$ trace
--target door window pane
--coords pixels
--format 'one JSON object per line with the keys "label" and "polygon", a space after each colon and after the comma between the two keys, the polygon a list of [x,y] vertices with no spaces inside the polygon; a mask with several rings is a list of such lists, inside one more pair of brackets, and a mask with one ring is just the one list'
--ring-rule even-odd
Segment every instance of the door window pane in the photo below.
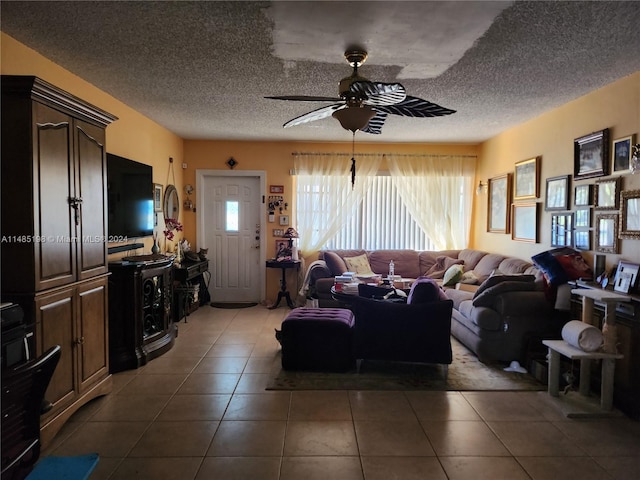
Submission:
{"label": "door window pane", "polygon": [[226,216],[225,227],[226,231],[235,232],[239,231],[239,201],[226,201]]}

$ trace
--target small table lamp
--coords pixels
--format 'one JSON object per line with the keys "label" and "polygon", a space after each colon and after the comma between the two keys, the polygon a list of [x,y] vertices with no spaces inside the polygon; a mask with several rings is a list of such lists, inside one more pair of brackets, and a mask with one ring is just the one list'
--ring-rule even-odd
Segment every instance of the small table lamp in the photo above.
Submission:
{"label": "small table lamp", "polygon": [[300,238],[298,233],[293,227],[288,227],[283,236],[284,238],[288,239],[288,245],[291,252],[292,260],[298,261],[298,254],[297,249],[293,245],[294,239]]}
{"label": "small table lamp", "polygon": [[283,238],[287,238],[289,241],[289,248],[292,248],[293,244],[293,239],[295,238],[299,238],[299,234],[298,233],[294,228],[290,227],[284,232]]}

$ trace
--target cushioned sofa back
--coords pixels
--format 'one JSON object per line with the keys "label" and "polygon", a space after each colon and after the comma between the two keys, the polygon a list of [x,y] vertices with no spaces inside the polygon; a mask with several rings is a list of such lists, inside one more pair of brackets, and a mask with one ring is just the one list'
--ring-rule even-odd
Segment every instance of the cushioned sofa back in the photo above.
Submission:
{"label": "cushioned sofa back", "polygon": [[506,258],[504,255],[496,254],[488,254],[482,257],[474,269],[474,272],[481,282],[488,278],[494,270],[498,268],[501,262]]}
{"label": "cushioned sofa back", "polygon": [[388,274],[390,261],[393,260],[395,269],[395,274],[408,278],[417,278],[420,274],[419,252],[414,250],[392,250],[377,250],[369,252],[368,257],[373,272],[381,274]]}
{"label": "cushioned sofa back", "polygon": [[419,262],[420,275],[424,275],[428,271],[436,264],[437,258],[441,256],[445,256],[453,258],[458,258],[460,250],[445,250],[441,251],[423,251],[419,252]]}
{"label": "cushioned sofa back", "polygon": [[458,255],[458,258],[464,260],[464,270],[467,271],[475,269],[479,262],[483,257],[487,255],[487,252],[482,251],[478,250],[468,249],[462,249]]}

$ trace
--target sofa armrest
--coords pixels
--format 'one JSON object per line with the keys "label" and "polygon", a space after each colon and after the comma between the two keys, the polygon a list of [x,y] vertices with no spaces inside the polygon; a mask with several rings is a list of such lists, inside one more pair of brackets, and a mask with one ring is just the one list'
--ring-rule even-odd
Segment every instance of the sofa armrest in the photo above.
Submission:
{"label": "sofa armrest", "polygon": [[308,276],[309,274],[309,285],[316,285],[318,280],[325,278],[331,278],[332,282],[334,277],[333,277],[330,270],[324,261],[316,261],[309,269]]}
{"label": "sofa armrest", "polygon": [[550,314],[553,310],[544,293],[540,291],[514,291],[512,292],[506,292],[496,296],[494,307],[497,312],[504,317],[531,316]]}

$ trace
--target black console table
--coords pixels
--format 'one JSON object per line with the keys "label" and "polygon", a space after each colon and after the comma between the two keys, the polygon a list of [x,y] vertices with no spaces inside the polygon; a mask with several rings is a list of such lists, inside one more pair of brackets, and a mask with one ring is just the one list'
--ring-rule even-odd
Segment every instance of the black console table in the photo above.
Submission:
{"label": "black console table", "polygon": [[176,323],[183,319],[186,321],[186,317],[199,308],[199,306],[210,302],[210,297],[204,277],[209,271],[209,261],[206,259],[198,261],[192,261],[185,259],[180,263],[176,263],[173,267],[174,289],[173,307],[174,313],[173,319]]}
{"label": "black console table", "polygon": [[172,267],[174,258],[158,254],[129,257],[117,262],[109,263],[109,270],[111,274],[109,281],[109,341],[110,371],[114,373],[119,371],[138,368],[150,360],[163,354],[173,346],[177,332],[177,328],[172,319],[171,309],[172,289]]}
{"label": "black console table", "polygon": [[278,293],[277,302],[269,309],[274,309],[278,307],[280,302],[284,297],[290,309],[295,307],[287,290],[286,279],[286,269],[294,269],[299,270],[301,262],[299,260],[281,261],[274,260],[267,260],[265,265],[269,268],[280,268],[282,271],[282,275],[280,283],[281,290]]}

